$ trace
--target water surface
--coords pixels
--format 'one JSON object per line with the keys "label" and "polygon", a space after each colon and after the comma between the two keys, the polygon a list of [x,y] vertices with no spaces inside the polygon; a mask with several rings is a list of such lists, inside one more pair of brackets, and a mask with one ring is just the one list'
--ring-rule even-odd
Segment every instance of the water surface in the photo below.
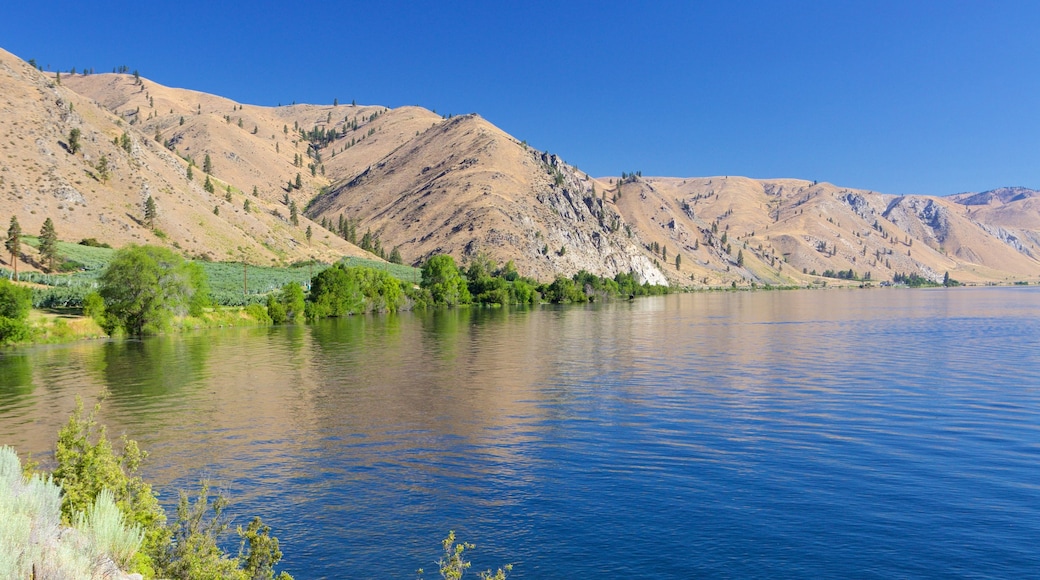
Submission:
{"label": "water surface", "polygon": [[282,541],[285,569],[304,578],[411,578],[420,566],[433,578],[440,540],[449,528],[478,545],[472,555],[476,569],[514,562],[513,578],[1032,577],[1040,571],[1040,293],[1033,288],[762,292],[678,295],[587,307],[471,310],[347,318],[310,326],[210,331],[194,335],[5,350],[0,355],[0,443],[45,455],[79,394],[90,402],[108,388],[102,419],[114,434],[124,432],[153,453],[145,469],[168,503],[205,476],[232,494],[238,524],[259,513]]}

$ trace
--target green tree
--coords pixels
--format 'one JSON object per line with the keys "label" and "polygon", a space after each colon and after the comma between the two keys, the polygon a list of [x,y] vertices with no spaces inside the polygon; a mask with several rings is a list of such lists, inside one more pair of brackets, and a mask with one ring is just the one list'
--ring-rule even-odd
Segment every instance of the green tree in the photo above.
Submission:
{"label": "green tree", "polygon": [[248,198],[244,199],[243,208],[246,213],[249,213],[251,210],[251,205],[250,201]]}
{"label": "green tree", "polygon": [[681,268],[681,255],[677,253],[675,257],[675,266],[676,270],[680,270]]}
{"label": "green tree", "polygon": [[329,317],[337,317],[353,314],[362,314],[367,312],[398,311],[404,304],[404,294],[400,282],[385,271],[364,267],[346,267],[341,263],[322,271],[311,280],[311,288],[306,307],[306,315],[311,320]]}
{"label": "green tree", "polygon": [[300,189],[302,186],[302,181],[301,174],[297,173],[294,184],[295,189]]}
{"label": "green tree", "polygon": [[290,221],[294,227],[299,225],[298,211],[297,207],[294,201],[291,201],[289,205],[290,215]]}
{"label": "green tree", "polygon": [[107,156],[102,154],[94,168],[98,174],[98,178],[102,183],[106,183],[110,178],[111,172]]}
{"label": "green tree", "polygon": [[30,288],[14,284],[5,278],[0,278],[0,344],[4,344],[23,341],[30,339],[30,330],[27,321],[32,305],[32,293]]}
{"label": "green tree", "polygon": [[213,185],[209,175],[207,174],[204,184],[204,190],[209,193],[214,193],[215,189]]}
{"label": "green tree", "polygon": [[389,257],[388,262],[396,264],[403,264],[403,259],[399,249],[399,246],[395,246],[392,250]]}
{"label": "green tree", "polygon": [[173,315],[185,313],[193,304],[204,303],[205,298],[196,294],[207,292],[204,286],[205,276],[197,266],[192,267],[179,256],[165,248],[150,246],[137,246],[131,245],[117,252],[99,281],[100,285],[99,293],[105,304],[105,315],[99,323],[110,334],[119,329],[131,335],[149,334],[164,331]]}
{"label": "green tree", "polygon": [[204,158],[203,169],[204,173],[211,174],[212,172],[212,163],[210,155],[207,153]]}
{"label": "green tree", "polygon": [[228,202],[232,202],[232,190],[230,184],[228,184],[226,188],[225,196],[225,200]]}
{"label": "green tree", "polygon": [[277,296],[268,295],[268,314],[275,324],[280,324],[286,322],[295,322],[304,318],[306,306],[305,295],[302,286],[294,281],[285,285]]}
{"label": "green tree", "polygon": [[308,245],[310,245],[311,240],[313,235],[312,228],[310,224],[308,224],[305,233]]}
{"label": "green tree", "polygon": [[744,256],[742,250],[738,250],[738,253],[736,261],[739,268],[744,266]]}
{"label": "green tree", "polygon": [[144,214],[144,220],[146,225],[150,228],[154,228],[154,221],[157,216],[157,207],[153,197],[150,194],[145,201]]}
{"label": "green tree", "polygon": [[5,243],[5,247],[11,256],[11,263],[13,270],[13,279],[18,282],[18,260],[21,249],[21,238],[22,232],[16,216],[12,216],[6,238]]}
{"label": "green tree", "polygon": [[193,180],[193,164],[189,163],[189,164],[186,171],[186,176],[189,182]]}
{"label": "green tree", "polygon": [[81,138],[81,130],[78,128],[73,128],[70,132],[68,138],[68,148],[70,153],[74,155],[81,149],[80,136]]}
{"label": "green tree", "polygon": [[431,257],[422,267],[422,276],[421,287],[429,291],[435,303],[444,304],[451,306],[468,303],[472,300],[465,280],[459,271],[453,258],[449,255],[437,255]]}
{"label": "green tree", "polygon": [[55,267],[55,261],[57,257],[57,234],[52,219],[48,216],[41,228],[39,236],[39,250],[41,258],[47,264],[50,271],[54,271]]}

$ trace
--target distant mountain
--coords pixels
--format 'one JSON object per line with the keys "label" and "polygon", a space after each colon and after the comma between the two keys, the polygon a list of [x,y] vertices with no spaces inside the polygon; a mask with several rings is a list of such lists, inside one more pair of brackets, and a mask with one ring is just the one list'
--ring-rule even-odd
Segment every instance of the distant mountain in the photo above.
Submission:
{"label": "distant mountain", "polygon": [[[218,96],[165,86],[128,74],[70,75],[41,72],[0,50],[0,218],[17,214],[25,232],[35,233],[46,217],[52,217],[63,240],[93,237],[115,244],[150,243],[170,245],[190,256],[269,263],[368,254],[357,245],[387,256],[396,248],[406,263],[418,264],[435,253],[450,253],[462,262],[482,254],[502,263],[512,259],[520,272],[545,280],[586,270],[603,276],[632,271],[643,281],[692,285],[799,284],[825,280],[821,274],[847,271],[879,281],[898,273],[916,273],[938,280],[947,272],[966,283],[1036,279],[1040,274],[1040,193],[1020,187],[943,197],[896,196],[795,179],[645,177],[638,175],[592,177],[551,154],[531,148],[475,114],[446,118],[422,108],[344,104],[265,107],[240,104]],[[149,195],[156,200],[160,212],[153,229],[143,223],[143,204]],[[96,167],[102,155],[109,161],[111,177],[104,181]],[[68,134],[79,128],[81,149],[72,153]],[[207,156],[213,192],[204,190]],[[291,206],[297,209],[298,224],[291,223]]]}

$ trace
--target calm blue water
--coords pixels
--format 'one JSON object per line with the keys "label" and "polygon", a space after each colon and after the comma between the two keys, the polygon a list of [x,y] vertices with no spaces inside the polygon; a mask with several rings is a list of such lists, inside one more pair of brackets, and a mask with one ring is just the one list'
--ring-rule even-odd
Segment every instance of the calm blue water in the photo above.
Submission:
{"label": "calm blue water", "polygon": [[350,318],[308,327],[214,331],[192,336],[26,349],[0,353],[0,441],[39,454],[49,448],[77,393],[92,401],[104,386],[111,391],[102,416],[113,432],[125,432],[153,452],[147,469],[168,502],[206,476],[231,492],[238,524],[259,513],[282,541],[284,568],[299,578],[413,578],[416,567],[435,579],[440,540],[449,529],[478,546],[470,553],[476,570],[513,562],[512,578],[737,578],[818,577],[1019,578],[1040,576],[1040,291],[1030,288],[978,289],[761,292],[670,296],[587,308],[452,311],[420,315]]}

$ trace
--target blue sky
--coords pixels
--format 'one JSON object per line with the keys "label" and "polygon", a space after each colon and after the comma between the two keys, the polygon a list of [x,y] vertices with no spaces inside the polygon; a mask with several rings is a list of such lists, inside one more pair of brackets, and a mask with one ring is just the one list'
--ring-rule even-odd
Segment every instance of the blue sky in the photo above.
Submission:
{"label": "blue sky", "polygon": [[890,193],[946,194],[1012,185],[1040,188],[1040,2],[980,2],[931,1],[621,2],[272,2],[42,2],[9,2],[0,21],[0,47],[55,70],[90,67],[101,73],[123,63],[158,83],[200,90],[255,104],[356,102],[392,106],[416,104],[444,113],[478,113],[506,131],[597,176],[641,171],[643,175],[797,177]]}

